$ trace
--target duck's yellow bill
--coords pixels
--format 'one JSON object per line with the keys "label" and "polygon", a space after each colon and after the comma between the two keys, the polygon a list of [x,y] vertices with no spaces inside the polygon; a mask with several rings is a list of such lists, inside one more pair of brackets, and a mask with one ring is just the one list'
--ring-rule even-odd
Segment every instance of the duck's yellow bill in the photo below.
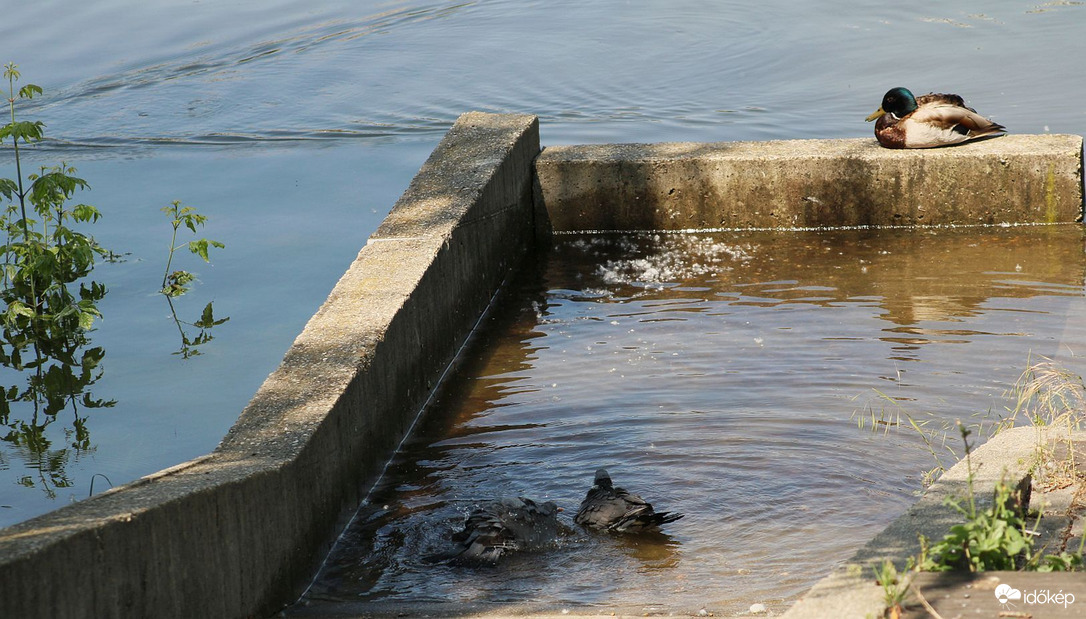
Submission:
{"label": "duck's yellow bill", "polygon": [[875,120],[885,114],[885,111],[880,107],[875,112],[868,116],[865,120],[869,122]]}

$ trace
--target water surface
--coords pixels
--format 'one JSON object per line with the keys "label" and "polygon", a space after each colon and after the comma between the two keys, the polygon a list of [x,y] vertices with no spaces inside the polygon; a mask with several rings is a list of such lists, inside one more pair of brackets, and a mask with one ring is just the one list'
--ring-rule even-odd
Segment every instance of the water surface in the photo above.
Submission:
{"label": "water surface", "polygon": [[[703,608],[727,616],[760,602],[780,613],[836,563],[844,560],[913,502],[928,470],[956,461],[940,440],[957,419],[973,426],[998,419],[1014,403],[1007,391],[1037,354],[1059,358],[1086,351],[1083,233],[1078,226],[1053,227],[617,236],[561,236],[550,251],[536,258],[498,304],[447,385],[344,537],[299,613],[348,608],[362,614],[401,611],[407,604],[434,604],[439,615],[451,604],[509,604],[541,611],[696,612]],[[550,550],[519,556],[490,569],[430,563],[425,557],[454,549],[448,538],[475,505],[506,495],[557,501],[568,525],[600,466],[607,467],[616,483],[647,497],[658,509],[686,513],[661,535],[642,538],[589,534],[575,527]],[[909,416],[932,432],[924,437],[907,427]],[[951,429],[949,446],[961,454]]]}
{"label": "water surface", "polygon": [[[57,0],[7,3],[0,25],[0,61],[19,63],[25,82],[40,84],[46,92],[21,110],[22,118],[43,120],[50,141],[27,155],[30,166],[68,162],[93,188],[77,197],[105,213],[93,232],[105,246],[127,255],[126,262],[101,266],[94,275],[110,288],[93,341],[107,352],[96,396],[118,400],[116,407],[88,417],[91,449],[70,448],[71,416],[50,426],[51,449],[43,456],[0,443],[0,527],[46,512],[96,492],[212,450],[456,117],[467,110],[539,114],[543,144],[871,137],[871,125],[862,121],[890,86],[961,93],[977,109],[1018,133],[1086,133],[1086,82],[1079,80],[1086,7],[1077,2],[963,2],[952,6],[877,2],[764,3],[663,1],[484,0],[471,2],[400,0],[344,1]],[[227,244],[210,265],[188,264],[201,281],[179,310],[190,321],[208,301],[229,318],[197,359],[179,359],[177,332],[158,290],[169,230],[159,209],[177,198],[211,217],[203,235]],[[9,144],[0,145],[0,177],[14,174]],[[915,334],[897,333],[902,349]],[[1019,339],[1022,355],[1032,343]]]}

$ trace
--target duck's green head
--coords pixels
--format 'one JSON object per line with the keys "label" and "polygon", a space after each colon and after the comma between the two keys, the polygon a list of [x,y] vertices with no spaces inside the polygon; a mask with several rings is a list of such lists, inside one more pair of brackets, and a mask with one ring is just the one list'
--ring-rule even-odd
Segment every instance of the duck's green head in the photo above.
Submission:
{"label": "duck's green head", "polygon": [[918,106],[915,97],[907,88],[901,87],[897,87],[890,89],[884,96],[880,108],[875,112],[866,118],[868,122],[876,119],[887,113],[891,114],[898,118],[900,118],[916,110]]}

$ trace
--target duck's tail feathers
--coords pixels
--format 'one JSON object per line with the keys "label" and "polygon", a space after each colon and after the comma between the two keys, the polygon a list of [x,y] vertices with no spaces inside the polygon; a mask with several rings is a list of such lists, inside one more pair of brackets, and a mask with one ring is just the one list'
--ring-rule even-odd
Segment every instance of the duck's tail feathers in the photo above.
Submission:
{"label": "duck's tail feathers", "polygon": [[658,520],[658,524],[665,524],[676,521],[684,517],[686,515],[681,513],[669,512],[659,512],[655,514],[655,515]]}
{"label": "duck's tail feathers", "polygon": [[669,512],[659,512],[655,513],[641,513],[627,517],[610,526],[609,529],[617,532],[636,533],[658,531],[660,526],[683,518],[684,514]]}
{"label": "duck's tail feathers", "polygon": [[998,135],[1006,132],[1006,128],[1002,125],[975,113],[963,113],[955,130],[960,132],[964,129],[966,134],[972,139],[989,136]]}

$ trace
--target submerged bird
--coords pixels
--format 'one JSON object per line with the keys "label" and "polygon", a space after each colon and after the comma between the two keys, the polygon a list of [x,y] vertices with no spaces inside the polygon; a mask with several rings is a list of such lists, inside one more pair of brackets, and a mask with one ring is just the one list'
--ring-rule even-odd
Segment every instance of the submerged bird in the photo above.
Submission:
{"label": "submerged bird", "polygon": [[916,97],[906,88],[896,87],[886,93],[878,110],[866,118],[867,122],[877,119],[874,132],[879,143],[885,148],[928,148],[950,145],[1003,134],[1006,128],[989,120],[965,105],[964,100],[956,94],[929,94]]}
{"label": "submerged bird", "polygon": [[463,529],[453,535],[453,540],[461,544],[463,548],[447,558],[470,563],[494,563],[506,553],[537,548],[555,542],[559,529],[557,514],[561,509],[553,502],[549,501],[539,504],[527,497],[501,499],[478,507],[467,517]]}
{"label": "submerged bird", "polygon": [[658,531],[660,525],[672,522],[682,518],[683,514],[668,512],[654,512],[653,507],[639,496],[632,494],[621,488],[614,487],[611,479],[606,470],[601,468],[596,471],[593,485],[582,502],[574,519],[575,523],[591,528],[617,532],[627,532],[634,533]]}

